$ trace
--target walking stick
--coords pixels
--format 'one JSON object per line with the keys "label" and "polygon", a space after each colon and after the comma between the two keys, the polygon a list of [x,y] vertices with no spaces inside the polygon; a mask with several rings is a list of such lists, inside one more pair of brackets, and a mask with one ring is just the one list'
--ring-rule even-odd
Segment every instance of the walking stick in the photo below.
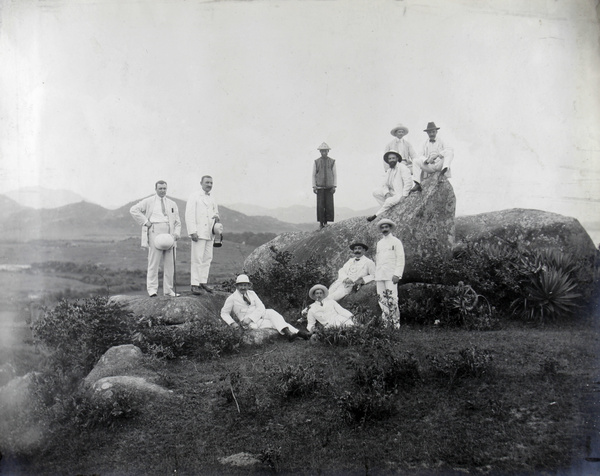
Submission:
{"label": "walking stick", "polygon": [[177,297],[176,272],[176,247],[174,244],[173,251],[173,256],[174,276],[173,280],[175,297]]}

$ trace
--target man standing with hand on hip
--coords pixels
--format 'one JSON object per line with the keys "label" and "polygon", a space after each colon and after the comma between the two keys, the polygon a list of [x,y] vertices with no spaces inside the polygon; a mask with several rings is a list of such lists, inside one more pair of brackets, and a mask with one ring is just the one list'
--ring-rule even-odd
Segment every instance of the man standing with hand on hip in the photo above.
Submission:
{"label": "man standing with hand on hip", "polygon": [[173,289],[174,263],[176,243],[180,236],[181,228],[181,223],[177,204],[172,200],[166,197],[167,185],[165,181],[159,180],[155,185],[155,194],[130,207],[130,213],[137,223],[142,226],[142,235],[141,246],[148,249],[147,290],[150,297],[156,297],[158,289],[158,274],[161,260],[163,260],[163,294],[175,297],[176,293]]}
{"label": "man standing with hand on hip", "polygon": [[187,231],[192,241],[191,246],[191,292],[196,295],[200,295],[204,291],[212,293],[212,289],[207,286],[209,271],[213,255],[214,231],[215,225],[220,222],[217,204],[210,195],[213,185],[212,176],[204,175],[201,180],[202,190],[191,194],[186,204],[185,217]]}
{"label": "man standing with hand on hip", "polygon": [[386,219],[382,219],[376,224],[383,236],[381,240],[377,243],[377,248],[375,261],[376,265],[375,276],[377,291],[379,298],[379,304],[383,312],[382,317],[385,321],[390,323],[396,328],[400,328],[400,314],[398,306],[398,283],[402,277],[405,264],[405,256],[402,242],[392,234],[392,230],[396,225],[392,220]]}

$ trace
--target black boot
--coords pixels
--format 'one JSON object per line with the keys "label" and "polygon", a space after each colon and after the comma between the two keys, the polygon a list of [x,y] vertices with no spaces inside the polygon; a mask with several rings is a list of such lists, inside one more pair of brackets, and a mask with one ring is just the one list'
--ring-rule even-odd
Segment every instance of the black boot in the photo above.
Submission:
{"label": "black boot", "polygon": [[292,333],[288,326],[282,330],[283,335],[287,337],[288,341],[291,342],[295,340],[298,336],[297,334]]}
{"label": "black boot", "polygon": [[377,218],[377,216],[375,215],[374,215],[367,217],[366,221],[367,220],[369,222],[371,222]]}
{"label": "black boot", "polygon": [[422,191],[422,190],[421,186],[419,182],[415,182],[413,187],[410,191],[409,194],[414,192],[418,192]]}
{"label": "black boot", "polygon": [[300,329],[296,335],[296,336],[301,338],[305,340],[309,340],[311,336],[311,335],[309,332],[301,330]]}

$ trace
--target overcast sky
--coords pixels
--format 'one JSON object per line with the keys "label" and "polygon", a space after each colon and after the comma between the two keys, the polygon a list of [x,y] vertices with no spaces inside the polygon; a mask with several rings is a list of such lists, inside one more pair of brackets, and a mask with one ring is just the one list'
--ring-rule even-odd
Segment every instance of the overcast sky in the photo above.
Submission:
{"label": "overcast sky", "polygon": [[383,148],[392,138],[388,131],[400,121],[411,129],[406,138],[418,149],[427,138],[423,130],[429,120],[441,127],[439,135],[455,147],[452,182],[457,196],[457,214],[469,214],[514,207],[537,208],[573,216],[583,221],[600,221],[600,53],[598,12],[594,0],[335,0],[307,1],[1,0],[0,45],[0,186],[6,191],[29,185],[71,190],[100,205],[117,206],[152,193],[155,180],[168,180],[169,195],[184,199],[198,187],[202,174],[214,176],[214,195],[221,204],[240,202],[272,207],[314,203],[310,176],[318,145],[326,140],[338,165],[337,205],[361,209],[376,205],[371,192],[381,178]]}

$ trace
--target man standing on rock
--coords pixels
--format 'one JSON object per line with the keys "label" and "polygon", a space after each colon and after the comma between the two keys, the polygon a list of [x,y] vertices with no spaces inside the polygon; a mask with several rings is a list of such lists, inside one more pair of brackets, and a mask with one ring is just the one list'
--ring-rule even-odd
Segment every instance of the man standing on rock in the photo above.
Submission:
{"label": "man standing on rock", "polygon": [[217,204],[210,195],[213,185],[212,176],[204,175],[201,180],[202,190],[191,194],[186,204],[185,217],[187,231],[192,241],[191,246],[191,292],[196,295],[200,295],[204,291],[212,293],[212,289],[207,285],[210,267],[213,256],[213,247],[215,235],[215,228],[220,221]]}
{"label": "man standing on rock", "polygon": [[[412,164],[417,155],[413,147],[404,137],[409,131],[407,127],[402,124],[399,124],[390,131],[391,135],[396,138],[386,146],[385,152],[391,151],[395,151],[399,153],[403,159],[405,164],[412,171]],[[384,170],[388,170],[389,167],[387,163],[384,166]]]}
{"label": "man standing on rock", "polygon": [[348,295],[353,291],[357,291],[361,286],[374,280],[375,274],[375,263],[370,259],[363,255],[368,250],[368,246],[359,242],[354,242],[349,247],[354,256],[348,260],[338,272],[338,278],[329,288],[328,292],[330,300],[338,301]]}
{"label": "man standing on rock", "polygon": [[381,207],[375,214],[367,218],[367,221],[372,221],[386,211],[395,206],[404,198],[408,196],[414,184],[410,171],[403,162],[403,158],[397,150],[390,150],[384,154],[383,159],[389,166],[385,178],[385,182],[373,192],[373,195]]}
{"label": "man standing on rock", "polygon": [[383,236],[381,240],[377,243],[375,279],[379,298],[379,304],[382,310],[382,317],[386,322],[390,323],[396,328],[400,328],[400,314],[398,306],[398,283],[402,277],[405,264],[405,256],[402,242],[391,233],[396,224],[392,220],[386,219],[382,219],[376,224]]}
{"label": "man standing on rock", "polygon": [[158,276],[161,259],[163,262],[163,294],[169,296],[177,296],[174,290],[174,265],[176,242],[180,238],[181,228],[181,223],[177,204],[172,200],[166,197],[167,185],[165,181],[161,180],[155,183],[155,194],[142,200],[130,208],[130,213],[136,222],[142,226],[141,246],[148,249],[147,290],[150,297],[156,297],[158,289]]}
{"label": "man standing on rock", "polygon": [[317,195],[317,220],[320,224],[321,229],[329,222],[334,222],[334,194],[336,190],[337,182],[336,169],[335,160],[328,156],[328,151],[332,149],[324,142],[318,148],[322,156],[314,161],[312,179],[313,192]]}
{"label": "man standing on rock", "polygon": [[281,334],[287,337],[289,341],[294,341],[298,336],[306,340],[310,338],[310,334],[304,331],[300,331],[291,325],[287,323],[281,315],[272,309],[266,309],[264,305],[255,292],[251,290],[251,284],[247,275],[241,274],[236,279],[236,291],[231,294],[226,300],[221,312],[221,317],[228,325],[238,329],[275,329]]}
{"label": "man standing on rock", "polygon": [[425,131],[428,136],[428,140],[423,144],[422,155],[413,160],[413,179],[415,183],[411,192],[417,192],[422,190],[421,185],[421,180],[425,178],[430,174],[441,171],[440,177],[444,176],[451,178],[450,170],[450,166],[454,156],[454,152],[452,148],[440,138],[437,138],[437,132],[440,128],[436,126],[434,122],[429,122]]}

